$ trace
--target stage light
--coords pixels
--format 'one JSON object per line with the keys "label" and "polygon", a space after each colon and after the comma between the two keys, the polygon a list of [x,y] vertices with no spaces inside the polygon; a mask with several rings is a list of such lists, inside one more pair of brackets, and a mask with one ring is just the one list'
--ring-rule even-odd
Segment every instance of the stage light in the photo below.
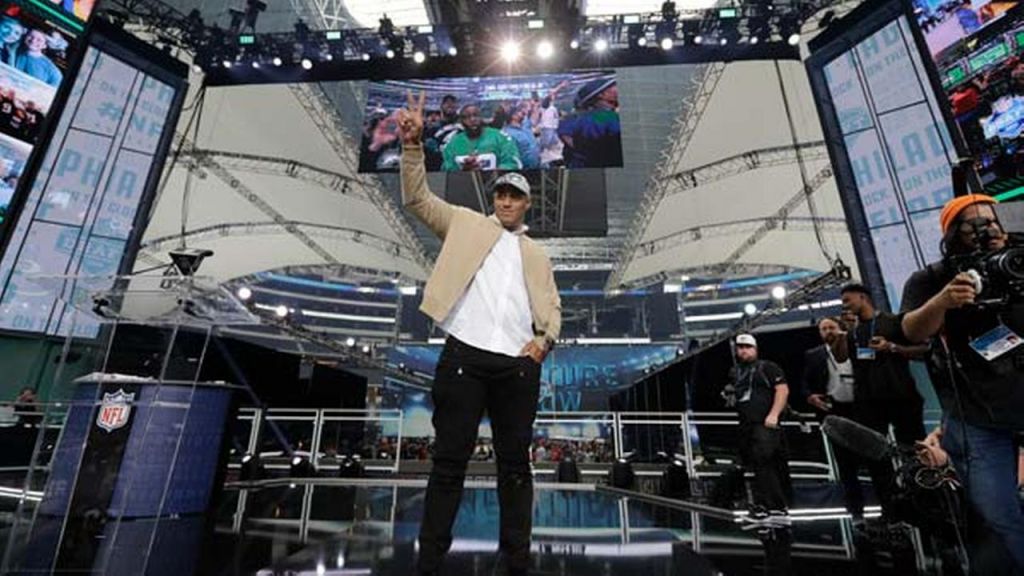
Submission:
{"label": "stage light", "polygon": [[594,43],[593,47],[596,52],[601,53],[605,52],[608,49],[609,45],[607,40],[603,38],[598,38]]}
{"label": "stage light", "polygon": [[272,60],[273,65],[277,67],[281,66],[282,64],[282,58],[278,57],[275,56]]}
{"label": "stage light", "polygon": [[364,61],[368,61],[370,60],[370,56],[369,54],[364,52],[363,54],[362,52],[361,59]]}
{"label": "stage light", "polygon": [[660,40],[660,46],[662,49],[667,51],[672,49],[674,45],[673,39],[669,37],[666,37]]}
{"label": "stage light", "polygon": [[685,461],[676,457],[666,469],[662,477],[662,495],[669,498],[680,499],[685,499],[691,497],[691,485]]}
{"label": "stage light", "polygon": [[643,47],[647,45],[647,38],[643,36],[637,40],[637,45],[641,47]]}
{"label": "stage light", "polygon": [[325,60],[330,62],[331,60],[332,62],[334,57],[332,53],[327,53],[324,57]]}
{"label": "stage light", "polygon": [[799,45],[801,37],[799,33],[793,33],[788,36],[787,41],[789,45],[794,46]]}
{"label": "stage light", "polygon": [[192,68],[193,72],[197,73],[202,73],[203,71],[202,67],[197,64],[193,64]]}
{"label": "stage light", "polygon": [[371,346],[367,344],[368,345],[363,345],[361,349],[363,354],[369,355],[372,351]]}
{"label": "stage light", "polygon": [[419,64],[423,63],[426,59],[426,57],[424,53],[420,51],[416,51],[413,56],[413,60],[418,64]]}
{"label": "stage light", "polygon": [[326,567],[324,563],[319,561],[316,567],[316,572],[317,576],[324,576],[326,573]]}
{"label": "stage light", "polygon": [[627,458],[621,458],[614,462],[609,472],[608,480],[608,484],[616,488],[623,489],[633,489],[635,482],[635,474],[631,464]]}
{"label": "stage light", "polygon": [[757,313],[757,309],[756,305],[752,303],[749,303],[744,306],[743,311],[746,315],[751,316]]}
{"label": "stage light", "polygon": [[262,479],[265,473],[265,469],[258,455],[247,453],[242,457],[239,479],[242,481],[254,481]]}
{"label": "stage light", "polygon": [[291,460],[289,469],[291,478],[306,478],[313,477],[315,472],[313,466],[307,458],[295,454]]}
{"label": "stage light", "polygon": [[223,67],[227,68],[231,68],[233,64],[232,62],[228,60],[224,60],[222,63]]}
{"label": "stage light", "polygon": [[395,51],[390,48],[386,50],[385,54],[386,58],[391,59],[395,58]]}
{"label": "stage light", "polygon": [[275,315],[280,318],[284,318],[288,315],[289,311],[287,307],[283,305],[278,305],[274,310]]}
{"label": "stage light", "polygon": [[703,44],[703,36],[699,34],[695,36],[693,40],[694,44],[699,45]]}
{"label": "stage light", "polygon": [[347,347],[351,348],[355,347],[356,343],[356,339],[352,337],[348,337],[345,341]]}
{"label": "stage light", "polygon": [[520,47],[515,41],[507,41],[501,45],[501,56],[506,62],[511,63],[518,59],[520,52]]}
{"label": "stage light", "polygon": [[573,39],[570,43],[570,48],[575,50],[579,48],[580,44],[578,40],[577,39]]}
{"label": "stage light", "polygon": [[786,298],[787,292],[785,287],[780,285],[781,286],[776,286],[772,289],[771,294],[773,299],[779,300],[783,300]]}
{"label": "stage light", "polygon": [[307,58],[303,58],[301,61],[301,67],[306,70],[308,70],[312,69],[313,65],[312,61],[311,60]]}
{"label": "stage light", "polygon": [[449,56],[457,56],[458,52],[457,48],[455,46],[451,46],[450,48],[449,46],[448,52]]}
{"label": "stage light", "polygon": [[253,61],[251,64],[252,68],[257,69],[261,68],[260,67],[260,63],[257,61]]}
{"label": "stage light", "polygon": [[724,46],[728,44],[729,42],[730,41],[726,38],[724,37],[720,39],[720,45]]}
{"label": "stage light", "polygon": [[547,40],[543,40],[538,43],[537,48],[537,55],[542,59],[547,59],[551,57],[554,53],[554,49],[553,44]]}
{"label": "stage light", "polygon": [[246,286],[242,286],[237,290],[236,294],[239,299],[243,301],[249,300],[252,296],[252,290]]}
{"label": "stage light", "polygon": [[755,45],[759,42],[759,40],[758,36],[752,36],[751,38],[750,36],[749,42],[750,44]]}

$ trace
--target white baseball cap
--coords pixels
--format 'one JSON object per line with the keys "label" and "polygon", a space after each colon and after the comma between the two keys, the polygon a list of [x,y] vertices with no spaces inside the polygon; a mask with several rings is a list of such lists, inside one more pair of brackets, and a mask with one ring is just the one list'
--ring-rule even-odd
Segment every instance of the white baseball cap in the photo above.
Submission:
{"label": "white baseball cap", "polygon": [[500,186],[509,186],[519,191],[528,197],[530,196],[530,184],[524,176],[515,172],[510,172],[499,177],[493,184],[492,189],[496,191]]}
{"label": "white baseball cap", "polygon": [[751,346],[757,348],[757,342],[754,336],[750,334],[741,334],[736,337],[735,342],[736,345],[744,345]]}

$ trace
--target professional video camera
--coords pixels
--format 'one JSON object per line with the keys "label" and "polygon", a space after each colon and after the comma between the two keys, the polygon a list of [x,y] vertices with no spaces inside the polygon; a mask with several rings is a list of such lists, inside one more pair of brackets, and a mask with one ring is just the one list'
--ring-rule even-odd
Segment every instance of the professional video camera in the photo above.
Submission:
{"label": "professional video camera", "polygon": [[[965,272],[973,278],[978,297],[975,304],[980,307],[1000,307],[1013,303],[1024,301],[1024,238],[1021,234],[1009,232],[1009,239],[1006,247],[997,251],[988,251],[980,248],[968,254],[947,256],[947,260],[956,272]],[[978,247],[986,247],[995,235],[986,218],[977,218],[966,222],[974,227],[973,233]]]}

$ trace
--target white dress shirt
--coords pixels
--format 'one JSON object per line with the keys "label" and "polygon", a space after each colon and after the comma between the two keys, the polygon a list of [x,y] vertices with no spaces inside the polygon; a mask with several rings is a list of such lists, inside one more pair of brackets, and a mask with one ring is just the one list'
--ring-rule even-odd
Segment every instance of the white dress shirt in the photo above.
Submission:
{"label": "white dress shirt", "polygon": [[468,345],[484,350],[509,356],[520,356],[523,349],[534,336],[532,316],[523,270],[519,238],[527,229],[524,225],[514,233],[504,229],[500,237],[486,257],[466,291],[440,325],[441,329]]}
{"label": "white dress shirt", "polygon": [[826,345],[826,351],[828,354],[828,366],[829,376],[827,388],[827,394],[832,397],[835,401],[844,403],[853,402],[854,398],[854,379],[852,363],[849,358],[844,362],[838,363],[835,359],[830,348]]}

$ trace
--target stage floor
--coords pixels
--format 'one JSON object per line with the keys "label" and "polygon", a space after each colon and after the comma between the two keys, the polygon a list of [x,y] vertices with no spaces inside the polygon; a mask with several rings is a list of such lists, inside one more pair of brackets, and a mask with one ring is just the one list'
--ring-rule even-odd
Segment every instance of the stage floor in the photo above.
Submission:
{"label": "stage floor", "polygon": [[[794,506],[790,531],[772,531],[744,522],[738,513],[698,506],[688,510],[654,497],[638,497],[593,487],[536,484],[532,574],[604,576],[623,574],[666,575],[765,574],[766,541],[774,557],[789,552],[793,565],[775,573],[841,576],[847,574],[912,574],[891,568],[888,552],[855,560],[853,529],[840,508]],[[425,490],[423,480],[315,480],[293,483],[282,480],[255,489],[228,488],[216,513],[215,537],[202,546],[197,574],[347,574],[408,576],[414,573],[415,545]],[[498,501],[493,482],[468,483],[454,531],[454,544],[442,574],[458,576],[491,575],[498,538]],[[916,550],[910,550],[907,561],[914,562]]]}

